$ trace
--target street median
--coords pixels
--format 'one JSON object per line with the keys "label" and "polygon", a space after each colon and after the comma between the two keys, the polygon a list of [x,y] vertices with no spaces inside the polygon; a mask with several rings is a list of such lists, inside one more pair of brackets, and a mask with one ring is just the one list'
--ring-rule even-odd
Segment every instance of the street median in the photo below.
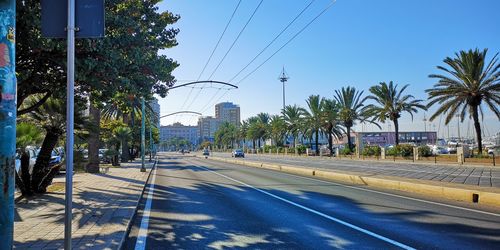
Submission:
{"label": "street median", "polygon": [[209,157],[213,160],[243,165],[251,167],[261,168],[293,174],[311,177],[357,185],[365,185],[371,187],[387,189],[413,193],[436,198],[443,198],[453,200],[475,203],[492,206],[500,207],[500,188],[474,186],[462,184],[448,183],[436,181],[414,179],[391,176],[383,176],[381,175],[371,176],[354,173],[337,171],[333,171],[322,169],[261,162],[219,157]]}

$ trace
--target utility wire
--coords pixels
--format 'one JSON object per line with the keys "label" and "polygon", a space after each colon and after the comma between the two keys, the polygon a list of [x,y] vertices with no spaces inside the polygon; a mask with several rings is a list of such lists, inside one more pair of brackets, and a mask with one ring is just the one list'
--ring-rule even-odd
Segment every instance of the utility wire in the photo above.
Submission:
{"label": "utility wire", "polygon": [[236,85],[238,85],[251,75],[254,73],[262,66],[273,57],[286,46],[292,41],[310,25],[318,18],[322,15],[330,8],[336,3],[336,0],[331,3],[316,16],[300,30],[290,39],[284,44],[275,52],[264,61],[252,71],[249,73],[239,81]]}
{"label": "utility wire", "polygon": [[239,71],[236,75],[231,78],[228,82],[231,82],[238,76],[254,62],[257,58],[275,42],[291,25],[308,9],[312,4],[315,0],[311,0],[308,5],[299,13],[298,14],[285,28],[280,31],[280,33],[275,36],[273,40],[268,43],[250,62]]}
{"label": "utility wire", "polygon": [[[197,78],[196,82],[197,81],[199,81],[206,68],[211,60],[221,41],[236,13],[242,1],[243,0],[240,0],[233,11],[230,18],[225,26],[225,27],[218,40],[209,57],[202,70]],[[189,99],[190,99],[193,89],[191,89],[187,97],[184,101],[181,107],[182,110]],[[197,97],[198,95],[201,90],[201,88],[196,96]]]}
{"label": "utility wire", "polygon": [[263,2],[263,0],[261,0],[257,6],[254,10],[252,14],[245,24],[241,31],[239,33],[234,41],[223,57],[220,61],[216,68],[215,68],[211,74],[208,79],[210,80],[215,73],[223,62],[236,43],[240,37],[242,33],[243,33],[247,26],[253,18],[255,14],[260,7]]}

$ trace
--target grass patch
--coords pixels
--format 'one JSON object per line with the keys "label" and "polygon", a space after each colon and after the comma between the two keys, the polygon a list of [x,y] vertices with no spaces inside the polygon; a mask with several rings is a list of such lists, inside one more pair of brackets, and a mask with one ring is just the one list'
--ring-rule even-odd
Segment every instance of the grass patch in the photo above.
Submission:
{"label": "grass patch", "polygon": [[59,192],[64,190],[65,188],[65,183],[61,182],[57,182],[55,183],[54,183],[47,187],[47,192]]}

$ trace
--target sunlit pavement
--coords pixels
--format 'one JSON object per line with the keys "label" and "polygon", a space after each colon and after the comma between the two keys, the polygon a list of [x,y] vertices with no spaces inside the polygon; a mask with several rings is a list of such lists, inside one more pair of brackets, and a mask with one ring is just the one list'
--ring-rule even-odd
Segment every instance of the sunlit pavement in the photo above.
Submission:
{"label": "sunlit pavement", "polygon": [[[154,192],[150,195],[151,208],[145,212],[146,196],[125,245],[125,249],[132,249],[139,246],[145,249],[228,249],[232,248],[273,249],[320,249],[343,248],[351,249],[434,248],[461,249],[495,249],[500,242],[500,215],[495,212],[486,212],[450,206],[360,189],[325,181],[311,179],[282,173],[196,158],[179,156],[168,158],[164,155],[160,160],[155,177]],[[137,235],[145,233],[142,244],[138,244]],[[150,223],[145,228],[144,220]]]}

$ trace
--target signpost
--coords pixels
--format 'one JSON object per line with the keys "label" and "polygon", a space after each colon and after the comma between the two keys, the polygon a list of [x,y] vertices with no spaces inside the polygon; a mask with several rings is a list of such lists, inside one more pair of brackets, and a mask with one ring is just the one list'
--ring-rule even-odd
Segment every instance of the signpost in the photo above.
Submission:
{"label": "signpost", "polygon": [[16,101],[16,85],[15,62],[15,28],[16,0],[0,0],[0,249],[11,249],[13,242],[14,216],[14,199],[15,183],[14,179],[15,173],[16,125],[16,112],[17,108]]}
{"label": "signpost", "polygon": [[66,127],[66,172],[65,195],[65,231],[64,248],[67,250],[72,249],[71,233],[72,211],[72,194],[73,156],[74,134],[74,104],[75,50],[75,37],[82,38],[96,38],[104,36],[104,0],[70,0],[66,1],[52,0],[42,0],[42,35],[46,37],[55,38],[67,38],[67,108],[66,112],[67,118]]}

